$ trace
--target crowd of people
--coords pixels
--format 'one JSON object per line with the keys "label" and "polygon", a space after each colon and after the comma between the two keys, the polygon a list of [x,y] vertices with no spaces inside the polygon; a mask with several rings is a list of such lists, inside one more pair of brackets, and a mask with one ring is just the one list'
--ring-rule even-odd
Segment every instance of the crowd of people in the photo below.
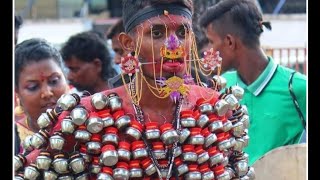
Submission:
{"label": "crowd of people", "polygon": [[[14,122],[16,128],[15,141],[14,172],[15,179],[99,179],[187,179],[191,180],[210,179],[222,180],[233,179],[255,179],[255,173],[252,165],[267,153],[275,148],[300,142],[306,125],[306,76],[298,72],[275,63],[272,57],[266,55],[261,48],[260,37],[265,28],[271,30],[271,23],[264,21],[262,13],[251,0],[224,0],[210,6],[195,20],[193,15],[198,9],[193,4],[193,0],[123,0],[122,18],[103,35],[93,31],[81,32],[70,37],[59,50],[44,39],[32,38],[16,44],[14,57],[15,63],[15,87],[16,105],[21,110],[16,114]],[[116,56],[112,57],[105,43],[106,39],[110,39]],[[113,67],[117,63],[122,71],[118,75]],[[198,33],[193,31],[196,26],[200,28]]]}

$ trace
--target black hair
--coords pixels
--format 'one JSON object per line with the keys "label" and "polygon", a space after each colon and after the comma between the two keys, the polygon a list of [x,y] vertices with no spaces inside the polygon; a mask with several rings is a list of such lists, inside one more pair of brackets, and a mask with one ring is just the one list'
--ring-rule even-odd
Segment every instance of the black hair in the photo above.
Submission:
{"label": "black hair", "polygon": [[73,57],[75,57],[82,61],[87,62],[91,62],[95,60],[97,58],[101,60],[102,65],[102,69],[101,78],[105,80],[109,80],[108,79],[113,77],[117,74],[115,70],[112,65],[113,65],[112,59],[103,38],[96,32],[90,31],[86,31],[84,32],[78,33],[70,37],[66,43],[62,46],[61,51],[62,57],[64,62],[68,61]]}
{"label": "black hair", "polygon": [[193,14],[193,1],[191,0],[123,0],[122,3],[122,9],[123,25],[132,17],[141,10],[145,8],[153,5],[166,4],[176,4],[184,6],[190,10]]}
{"label": "black hair", "polygon": [[15,15],[15,20],[14,24],[15,26],[15,30],[19,29],[23,23],[23,20],[21,16],[17,15]]}
{"label": "black hair", "polygon": [[254,2],[250,0],[224,0],[211,7],[204,13],[202,15],[200,19],[200,26],[205,28],[210,24],[214,25],[215,30],[220,36],[224,36],[227,34],[231,34],[239,36],[240,38],[246,46],[251,48],[261,45],[259,40],[260,36],[263,31],[263,25],[264,25],[271,30],[271,24],[268,22],[263,22],[262,14]]}
{"label": "black hair", "polygon": [[31,38],[20,43],[15,46],[15,86],[18,87],[19,77],[20,79],[20,74],[23,68],[33,62],[38,62],[47,60],[51,58],[55,61],[60,68],[63,69],[62,57],[61,56],[58,50],[51,44],[46,40],[41,38]]}
{"label": "black hair", "polygon": [[121,19],[119,19],[115,24],[108,29],[107,34],[107,39],[112,39],[115,35],[120,34],[120,33],[125,31],[123,24],[123,20]]}

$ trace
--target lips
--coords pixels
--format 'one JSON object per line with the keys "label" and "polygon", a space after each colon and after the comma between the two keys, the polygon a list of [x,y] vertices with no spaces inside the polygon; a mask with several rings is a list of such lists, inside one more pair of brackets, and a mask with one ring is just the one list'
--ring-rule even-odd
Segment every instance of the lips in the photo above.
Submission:
{"label": "lips", "polygon": [[164,71],[171,72],[178,72],[182,70],[183,68],[184,63],[183,59],[179,58],[180,59],[164,59],[163,61],[163,65],[162,67]]}

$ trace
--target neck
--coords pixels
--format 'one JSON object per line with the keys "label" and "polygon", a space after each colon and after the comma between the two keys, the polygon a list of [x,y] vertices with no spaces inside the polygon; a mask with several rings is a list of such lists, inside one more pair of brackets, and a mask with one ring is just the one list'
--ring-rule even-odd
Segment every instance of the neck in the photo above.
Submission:
{"label": "neck", "polygon": [[40,129],[37,123],[37,121],[33,120],[29,117],[27,117],[25,121],[25,123],[28,129],[32,131],[32,132],[36,132],[35,133],[39,131]]}
{"label": "neck", "polygon": [[[249,85],[255,81],[264,70],[266,67],[268,63],[268,61],[267,57],[261,48],[256,48],[254,49],[247,49],[243,51],[242,52],[238,57],[238,62],[242,62],[238,65],[237,71],[242,80],[245,84]],[[255,68],[250,68],[253,67]]]}
{"label": "neck", "polygon": [[109,89],[109,88],[106,82],[102,79],[98,81],[92,89],[92,92],[89,93],[93,94],[99,92],[101,92]]}

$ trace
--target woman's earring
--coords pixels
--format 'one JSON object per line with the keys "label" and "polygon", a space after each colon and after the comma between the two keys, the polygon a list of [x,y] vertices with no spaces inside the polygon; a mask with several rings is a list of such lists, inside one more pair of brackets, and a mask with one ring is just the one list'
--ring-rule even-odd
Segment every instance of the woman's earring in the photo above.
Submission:
{"label": "woman's earring", "polygon": [[17,97],[17,105],[14,110],[14,112],[16,116],[20,116],[24,114],[24,112],[23,107],[22,107],[19,99]]}

